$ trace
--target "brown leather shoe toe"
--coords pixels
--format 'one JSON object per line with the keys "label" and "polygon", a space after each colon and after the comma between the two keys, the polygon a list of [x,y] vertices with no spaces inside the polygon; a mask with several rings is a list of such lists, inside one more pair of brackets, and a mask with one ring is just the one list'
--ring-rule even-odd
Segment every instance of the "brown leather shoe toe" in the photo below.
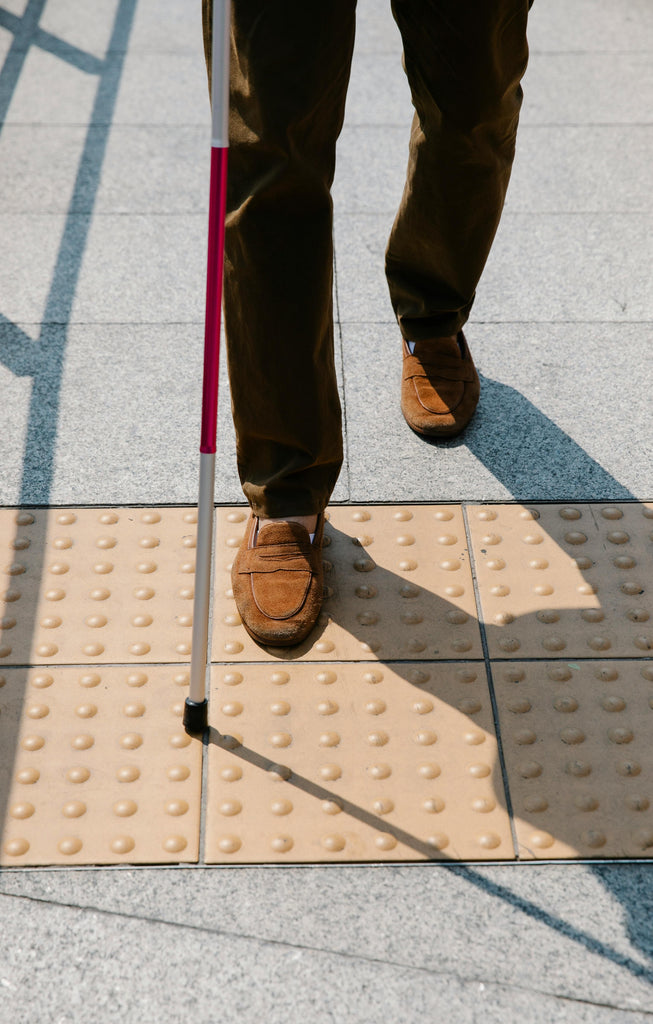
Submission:
{"label": "brown leather shoe toe", "polygon": [[462,330],[456,338],[443,338],[417,342],[412,355],[407,343],[403,340],[403,365],[401,399],[401,408],[407,423],[416,432],[425,436],[451,437],[459,433],[467,426],[475,411],[480,395],[480,381]]}
{"label": "brown leather shoe toe", "polygon": [[324,514],[319,514],[313,543],[305,527],[297,523],[280,521],[264,526],[257,531],[258,519],[252,514],[232,568],[232,586],[237,607],[246,630],[258,643],[268,646],[293,646],[304,640],[314,626],[320,611],[323,597],[323,570],[321,554]]}

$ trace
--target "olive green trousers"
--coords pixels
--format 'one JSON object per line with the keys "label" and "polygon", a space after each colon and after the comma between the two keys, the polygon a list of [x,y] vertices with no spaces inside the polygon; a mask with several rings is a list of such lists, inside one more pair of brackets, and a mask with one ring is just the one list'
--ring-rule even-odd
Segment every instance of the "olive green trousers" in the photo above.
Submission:
{"label": "olive green trousers", "polygon": [[[255,513],[270,517],[318,512],[326,506],[342,464],[341,414],[334,366],[332,298],[333,251],[331,185],[334,173],[336,140],[341,130],[354,40],[356,0],[232,0],[230,139],[225,255],[224,318],[239,472],[244,492]],[[466,321],[498,225],[511,170],[522,93],[520,83],[528,58],[526,35],[529,0],[392,0],[392,10],[403,40],[404,60],[414,107],[405,189],[386,250],[386,276],[398,324],[397,363],[397,403],[399,399],[400,334],[414,341],[454,334]],[[210,68],[211,0],[203,0],[204,39]],[[374,358],[374,336],[370,327],[370,359]]]}

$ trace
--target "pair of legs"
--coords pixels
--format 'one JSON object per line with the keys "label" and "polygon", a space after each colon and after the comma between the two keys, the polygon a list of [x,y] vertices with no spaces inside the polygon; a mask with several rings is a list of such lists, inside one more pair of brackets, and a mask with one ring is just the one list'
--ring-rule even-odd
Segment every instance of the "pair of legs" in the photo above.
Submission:
{"label": "pair of legs", "polygon": [[[342,463],[341,422],[333,355],[332,286],[332,207],[330,188],[334,174],[336,140],[341,129],[354,40],[356,0],[311,3],[306,0],[232,0],[230,144],[225,252],[224,314],[239,471],[243,489],[255,515],[265,518],[312,516],[325,508]],[[413,342],[456,335],[466,321],[500,217],[511,168],[522,92],[519,83],[527,63],[526,28],[529,0],[392,0],[392,9],[403,39],[405,65],[415,110],[410,139],[406,186],[386,251],[386,275],[402,337]],[[206,51],[210,51],[211,0],[203,0]]]}
{"label": "pair of legs", "polygon": [[[286,647],[303,641],[317,620],[322,600],[322,517],[342,464],[341,414],[334,367],[332,301],[332,187],[336,141],[342,126],[354,39],[356,0],[233,0],[224,304],[228,362],[240,479],[253,514],[232,567],[233,594],[245,628],[260,643]],[[405,351],[401,406],[408,423],[421,433],[433,433],[433,419],[444,420],[448,433],[463,428],[478,400],[478,379],[462,332],[498,224],[511,169],[522,92],[519,84],[527,63],[526,28],[529,0],[391,0],[400,31],[414,108],[406,185],[386,251],[386,276]],[[210,57],[211,0],[203,0],[206,50]],[[457,420],[448,396],[464,411]]]}

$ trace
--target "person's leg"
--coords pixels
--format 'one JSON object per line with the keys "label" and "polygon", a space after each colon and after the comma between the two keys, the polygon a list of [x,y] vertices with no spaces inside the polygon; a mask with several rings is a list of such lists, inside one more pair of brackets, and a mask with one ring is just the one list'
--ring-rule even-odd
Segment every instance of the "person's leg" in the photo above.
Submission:
{"label": "person's leg", "polygon": [[[255,640],[266,645],[289,646],[303,641],[315,624],[323,599],[322,536],[325,509],[342,463],[341,418],[333,355],[332,288],[332,208],[330,189],[335,167],[335,145],[342,123],[353,45],[356,0],[328,0],[327,4],[300,0],[232,0],[231,79],[224,302],[228,360],[240,479],[253,512],[232,566],[233,594],[245,628]],[[209,58],[211,2],[203,0],[205,47]]]}
{"label": "person's leg", "polygon": [[[332,309],[332,207],[330,190],[335,164],[335,144],[342,124],[354,35],[355,0],[334,0],[314,5],[303,0],[233,0],[229,162],[225,256],[224,305],[228,360],[239,471],[244,491],[255,514],[262,517],[312,516],[325,508],[343,462],[340,408],[334,367]],[[210,51],[210,0],[203,0],[206,50]]]}
{"label": "person's leg", "polygon": [[529,0],[393,0],[392,9],[403,38],[405,66],[415,108],[406,185],[387,248],[386,269],[393,306],[404,338],[416,342],[457,334],[466,321],[500,218],[512,165],[522,92],[519,84],[528,60],[526,31]]}

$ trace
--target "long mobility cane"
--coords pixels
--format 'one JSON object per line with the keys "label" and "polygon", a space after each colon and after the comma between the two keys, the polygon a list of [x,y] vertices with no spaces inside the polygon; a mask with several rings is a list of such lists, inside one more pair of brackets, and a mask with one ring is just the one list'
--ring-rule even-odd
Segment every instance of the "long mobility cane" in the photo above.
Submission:
{"label": "long mobility cane", "polygon": [[208,629],[211,577],[211,558],[213,535],[215,462],[216,445],[221,305],[223,276],[228,137],[229,61],[230,0],[214,0],[212,31],[212,127],[204,359],[197,538],[190,681],[190,691],[185,703],[183,722],[188,733],[201,733],[207,725],[207,679]]}

